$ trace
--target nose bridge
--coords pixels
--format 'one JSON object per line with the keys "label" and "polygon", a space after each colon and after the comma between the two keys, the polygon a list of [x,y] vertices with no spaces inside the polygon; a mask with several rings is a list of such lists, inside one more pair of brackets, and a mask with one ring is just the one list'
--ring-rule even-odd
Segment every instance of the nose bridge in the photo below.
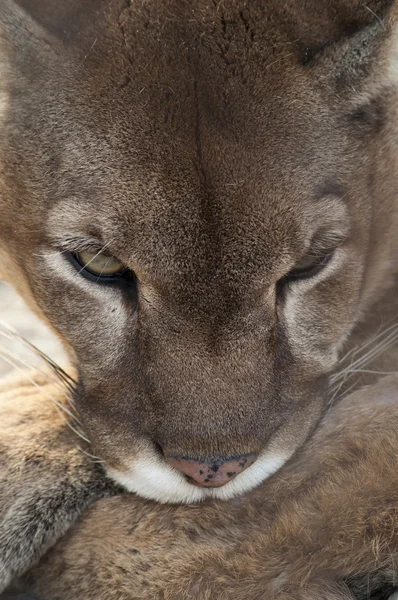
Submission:
{"label": "nose bridge", "polygon": [[199,326],[208,334],[221,328],[225,329],[239,317],[243,317],[246,310],[253,305],[252,283],[253,275],[248,272],[243,260],[239,260],[241,253],[231,247],[233,242],[221,234],[222,223],[214,230],[214,225],[206,227],[199,221],[195,235],[200,239],[188,239],[176,256],[173,257],[173,266],[169,271],[167,279],[162,281],[162,286],[155,298],[155,308],[162,311],[166,318],[174,321],[177,316],[187,328]]}
{"label": "nose bridge", "polygon": [[161,404],[161,418],[158,422],[157,440],[167,454],[175,456],[207,457],[222,456],[226,457],[256,452],[260,450],[266,424],[264,423],[267,400],[270,394],[267,382],[268,376],[264,359],[259,362],[258,358],[231,349],[232,354],[224,355],[195,348],[189,348],[185,345],[173,357],[169,357],[168,366],[162,361],[161,386],[161,394],[156,394]]}
{"label": "nose bridge", "polygon": [[272,365],[269,353],[270,328],[266,315],[266,308],[253,319],[253,323],[245,327],[238,318],[214,330],[209,324],[179,316],[178,312],[148,308],[140,326],[142,345],[137,360],[145,367],[140,369],[145,387],[143,397],[151,406],[154,417],[151,423],[150,434],[168,455],[202,457],[229,456],[260,451],[266,427],[265,418],[266,406],[271,395]]}
{"label": "nose bridge", "polygon": [[242,287],[232,283],[223,275],[218,267],[207,274],[197,271],[195,275],[192,274],[192,279],[184,277],[173,289],[170,306],[172,314],[178,316],[188,329],[195,329],[195,335],[199,335],[203,343],[213,339],[215,335],[220,336],[240,318],[244,312],[245,302],[245,295],[242,291]]}

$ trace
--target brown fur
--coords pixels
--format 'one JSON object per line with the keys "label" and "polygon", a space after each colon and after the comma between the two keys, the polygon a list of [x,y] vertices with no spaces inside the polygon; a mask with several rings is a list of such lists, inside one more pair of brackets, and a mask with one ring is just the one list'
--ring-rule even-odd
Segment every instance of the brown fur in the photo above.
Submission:
{"label": "brown fur", "polygon": [[[96,453],[119,473],[125,473],[146,456],[163,459],[160,453],[206,459],[267,451],[287,458],[302,444],[320,418],[327,401],[327,380],[350,333],[384,293],[394,297],[397,245],[396,79],[391,68],[396,45],[394,2],[372,0],[366,5],[348,0],[217,2],[206,0],[73,2],[2,0],[0,11],[2,114],[1,118],[0,229],[1,272],[62,338],[79,373],[76,404]],[[80,277],[63,257],[62,251],[81,248],[90,236],[137,273],[139,288],[100,289]],[[316,285],[292,284],[278,295],[279,281],[303,255],[314,234],[324,241],[341,234],[340,266]]]}

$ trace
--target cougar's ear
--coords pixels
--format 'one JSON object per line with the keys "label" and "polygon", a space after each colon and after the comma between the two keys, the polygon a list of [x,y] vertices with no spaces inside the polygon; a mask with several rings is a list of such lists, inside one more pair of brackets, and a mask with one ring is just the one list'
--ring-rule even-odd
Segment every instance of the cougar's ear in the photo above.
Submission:
{"label": "cougar's ear", "polygon": [[359,69],[369,62],[369,58],[376,53],[381,43],[391,34],[391,25],[397,17],[397,10],[398,0],[287,0],[283,4],[283,14],[290,30],[289,35],[294,41],[299,50],[302,62],[310,65],[325,54],[334,53],[333,58],[338,64],[339,58],[335,51],[340,52],[340,59],[350,67],[351,77],[354,69]]}
{"label": "cougar's ear", "polygon": [[301,0],[285,0],[282,5],[282,12],[292,27],[291,33],[302,42],[316,48],[329,44],[354,34],[365,28],[375,21],[381,24],[389,15],[394,5],[398,3],[395,0]]}
{"label": "cougar's ear", "polygon": [[61,39],[66,42],[70,42],[83,35],[86,30],[90,28],[97,15],[103,10],[106,5],[106,0],[13,0],[15,4],[26,13],[38,24],[46,30],[51,35]]}
{"label": "cougar's ear", "polygon": [[330,85],[355,103],[361,95],[368,97],[377,95],[380,89],[386,85],[398,83],[396,64],[398,56],[397,30],[398,14],[398,0],[303,0],[299,2],[287,0],[285,12],[290,12],[288,19],[294,26],[289,35],[295,35],[298,42],[299,58],[305,68],[313,69],[314,75],[321,85],[330,89]]}

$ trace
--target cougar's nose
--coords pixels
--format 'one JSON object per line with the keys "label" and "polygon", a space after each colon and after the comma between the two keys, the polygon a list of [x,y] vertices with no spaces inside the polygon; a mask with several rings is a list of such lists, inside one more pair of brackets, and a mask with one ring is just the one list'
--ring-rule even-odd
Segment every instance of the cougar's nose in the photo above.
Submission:
{"label": "cougar's nose", "polygon": [[243,455],[226,458],[216,458],[205,460],[198,460],[193,458],[187,457],[172,456],[166,457],[168,464],[187,476],[188,481],[193,484],[202,487],[221,487],[230,481],[236,476],[252,465],[258,457],[257,452]]}

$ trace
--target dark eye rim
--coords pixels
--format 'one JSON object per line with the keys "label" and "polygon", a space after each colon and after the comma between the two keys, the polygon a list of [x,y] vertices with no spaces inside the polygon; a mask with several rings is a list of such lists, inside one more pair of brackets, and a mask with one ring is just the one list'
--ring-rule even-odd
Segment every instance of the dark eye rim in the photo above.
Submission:
{"label": "dark eye rim", "polygon": [[320,261],[307,269],[299,270],[295,270],[294,268],[283,277],[279,282],[286,283],[292,283],[295,281],[300,281],[312,278],[322,271],[330,262],[334,254],[334,250],[321,257]]}
{"label": "dark eye rim", "polygon": [[87,268],[79,258],[78,254],[74,252],[68,252],[63,254],[76,270],[78,274],[95,283],[101,285],[122,283],[135,277],[133,272],[127,268],[121,270],[116,274],[107,274],[99,275]]}

